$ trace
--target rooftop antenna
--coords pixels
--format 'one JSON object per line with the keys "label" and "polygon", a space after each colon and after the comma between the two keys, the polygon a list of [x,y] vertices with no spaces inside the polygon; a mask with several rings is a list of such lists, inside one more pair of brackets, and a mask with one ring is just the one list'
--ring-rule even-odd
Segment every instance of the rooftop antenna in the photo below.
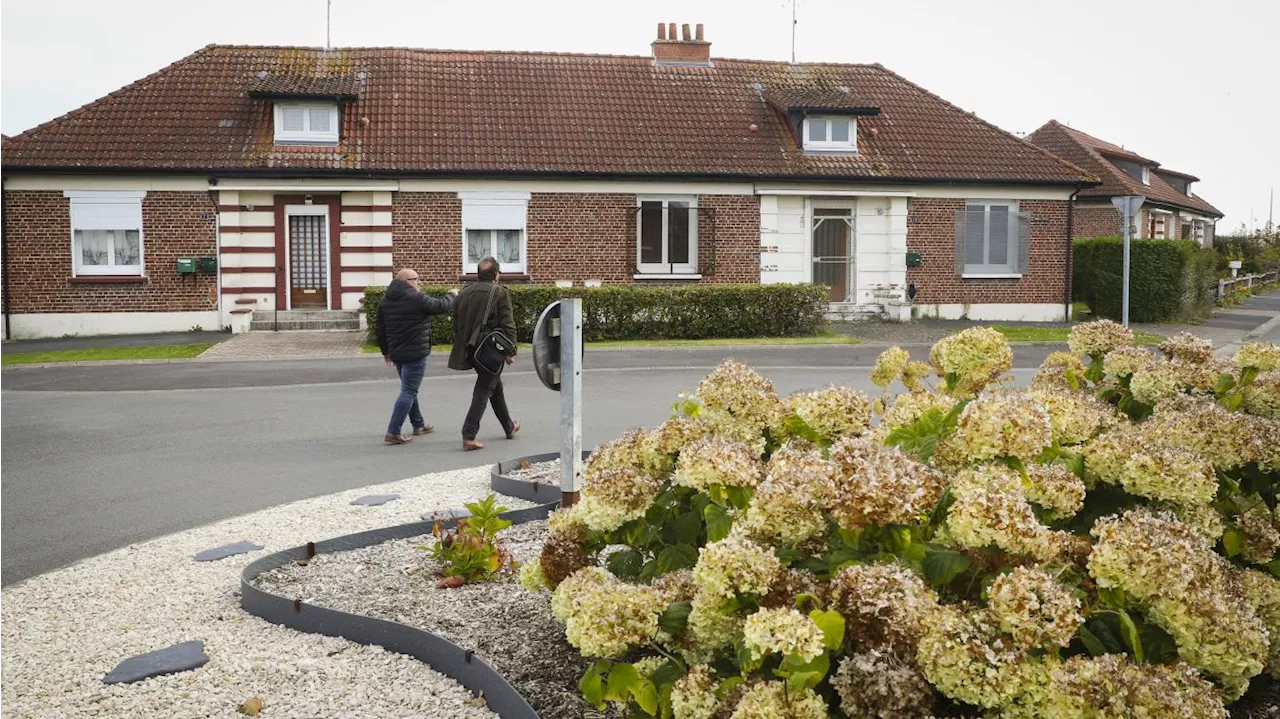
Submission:
{"label": "rooftop antenna", "polygon": [[796,27],[797,23],[796,14],[796,4],[797,0],[791,0],[792,10],[792,22],[791,55],[791,64],[796,64]]}
{"label": "rooftop antenna", "polygon": [[330,31],[331,25],[331,0],[326,0],[326,42],[325,46],[326,50],[331,49],[331,41],[330,39],[331,35]]}

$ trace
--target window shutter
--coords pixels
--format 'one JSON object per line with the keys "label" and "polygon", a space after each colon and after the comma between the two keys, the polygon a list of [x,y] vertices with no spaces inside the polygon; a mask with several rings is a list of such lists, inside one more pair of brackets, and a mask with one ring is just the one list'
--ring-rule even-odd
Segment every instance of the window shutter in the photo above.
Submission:
{"label": "window shutter", "polygon": [[529,193],[478,193],[458,193],[463,202],[462,215],[463,227],[467,229],[512,230],[525,230]]}
{"label": "window shutter", "polygon": [[1026,274],[1030,271],[1031,230],[1031,214],[1018,212],[1014,214],[1013,219],[1016,240],[1017,262],[1017,273]]}
{"label": "window shutter", "polygon": [[955,249],[954,253],[955,261],[955,267],[957,274],[964,274],[966,251],[966,234],[967,212],[964,208],[956,212],[955,223]]}
{"label": "window shutter", "polygon": [[141,200],[109,202],[89,201],[73,199],[71,203],[71,212],[72,228],[78,230],[140,230],[142,226]]}

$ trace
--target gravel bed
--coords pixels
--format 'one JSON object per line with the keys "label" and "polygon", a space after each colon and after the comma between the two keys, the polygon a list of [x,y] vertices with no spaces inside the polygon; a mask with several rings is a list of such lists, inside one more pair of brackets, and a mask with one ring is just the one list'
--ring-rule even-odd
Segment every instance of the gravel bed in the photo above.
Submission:
{"label": "gravel bed", "polygon": [[560,484],[561,470],[560,460],[557,458],[549,461],[531,463],[527,468],[521,467],[508,472],[505,476],[511,479],[526,481],[541,484]]}
{"label": "gravel bed", "polygon": [[[563,628],[550,613],[550,593],[530,593],[509,577],[504,581],[477,583],[451,589],[436,588],[440,566],[418,547],[433,543],[430,534],[349,551],[318,556],[305,566],[291,565],[261,575],[255,586],[282,596],[302,598],[309,603],[431,630],[466,648],[473,649],[519,690],[541,716],[571,719],[613,716],[608,712],[597,711],[582,700],[576,684],[588,665],[565,639]],[[545,520],[512,526],[500,535],[519,562],[536,558],[548,531]]]}
{"label": "gravel bed", "polygon": [[[242,717],[235,708],[255,696],[264,701],[260,717],[441,718],[481,719],[496,716],[454,681],[415,659],[376,648],[272,625],[239,609],[239,575],[244,566],[262,556],[312,541],[419,520],[424,510],[456,508],[487,495],[490,466],[431,474],[288,504],[123,548],[4,588],[0,596],[0,657],[4,669],[0,695],[5,717],[163,717],[167,718]],[[104,685],[101,679],[123,659],[188,640],[204,640],[209,663],[193,671],[148,679],[134,684]],[[265,547],[261,550],[215,562],[193,562],[196,552],[245,539]],[[401,498],[379,507],[351,506],[351,499],[370,493],[401,494]],[[514,510],[531,504],[504,496],[500,502]]]}

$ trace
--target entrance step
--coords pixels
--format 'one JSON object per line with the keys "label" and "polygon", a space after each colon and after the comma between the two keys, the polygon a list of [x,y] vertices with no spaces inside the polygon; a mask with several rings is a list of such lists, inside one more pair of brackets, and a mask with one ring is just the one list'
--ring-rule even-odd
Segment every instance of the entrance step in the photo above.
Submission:
{"label": "entrance step", "polygon": [[355,310],[320,310],[293,310],[276,312],[269,310],[254,310],[250,331],[290,330],[295,331],[350,331],[359,330],[359,312]]}

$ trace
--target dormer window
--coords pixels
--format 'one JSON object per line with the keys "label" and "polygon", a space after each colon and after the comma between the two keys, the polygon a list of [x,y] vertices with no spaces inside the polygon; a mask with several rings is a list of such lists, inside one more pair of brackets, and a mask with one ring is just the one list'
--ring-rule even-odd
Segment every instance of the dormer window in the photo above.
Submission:
{"label": "dormer window", "polygon": [[1141,180],[1144,185],[1150,185],[1150,168],[1146,166],[1142,166],[1141,175]]}
{"label": "dormer window", "polygon": [[339,128],[338,107],[337,103],[303,103],[275,102],[274,138],[275,144],[297,144],[334,145],[339,142]]}
{"label": "dormer window", "polygon": [[827,116],[816,115],[805,117],[803,125],[804,150],[855,152],[857,148],[856,141],[856,118],[847,116]]}

